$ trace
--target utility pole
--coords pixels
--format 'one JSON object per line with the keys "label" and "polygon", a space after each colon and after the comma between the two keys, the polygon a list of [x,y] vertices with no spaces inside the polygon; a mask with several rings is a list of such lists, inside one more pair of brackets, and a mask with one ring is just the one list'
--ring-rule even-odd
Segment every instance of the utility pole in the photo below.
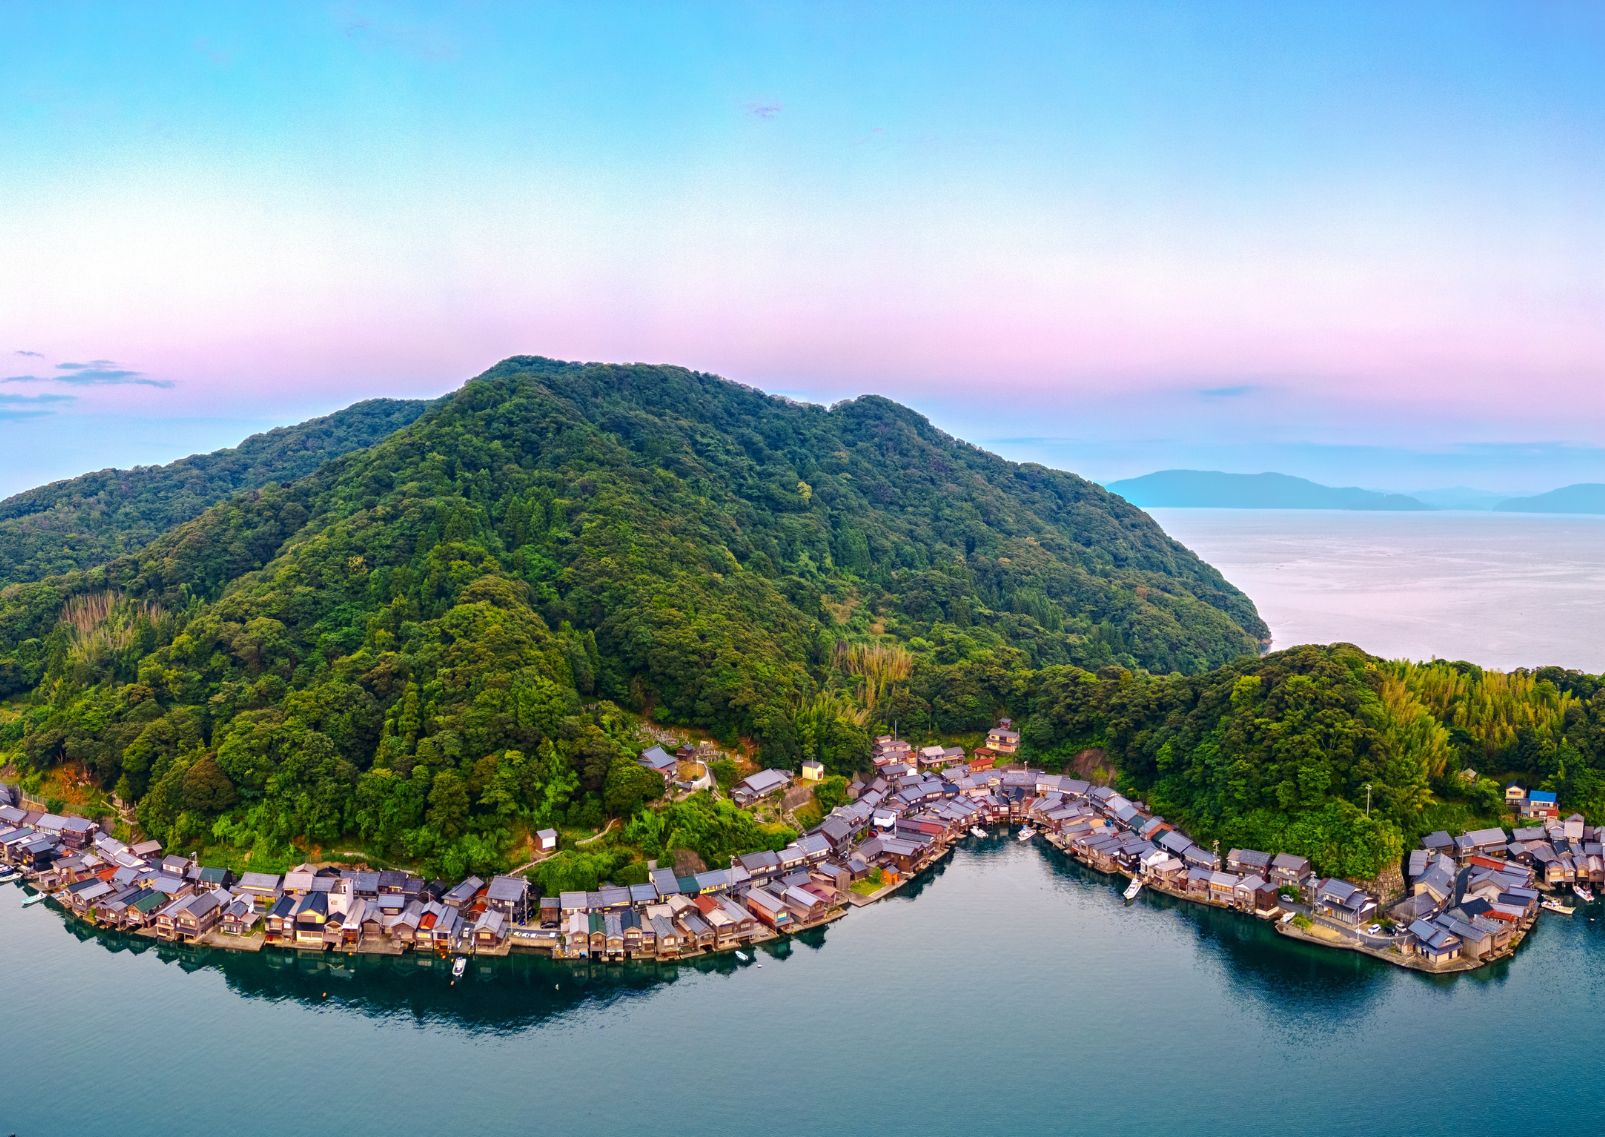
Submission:
{"label": "utility pole", "polygon": [[1370,783],[1366,783],[1365,787],[1367,794],[1366,814],[1368,818],[1371,808],[1371,801],[1372,787]]}

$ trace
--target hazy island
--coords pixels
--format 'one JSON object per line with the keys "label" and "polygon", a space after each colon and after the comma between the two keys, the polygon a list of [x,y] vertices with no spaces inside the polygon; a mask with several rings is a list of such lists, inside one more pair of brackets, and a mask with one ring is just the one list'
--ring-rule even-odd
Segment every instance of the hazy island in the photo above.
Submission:
{"label": "hazy island", "polygon": [[1605,484],[1593,483],[1579,483],[1560,488],[1541,494],[1504,500],[1494,506],[1495,511],[1508,512],[1605,515]]}
{"label": "hazy island", "polygon": [[1390,511],[1422,511],[1435,508],[1411,497],[1350,487],[1344,488],[1330,487],[1305,479],[1277,473],[1242,474],[1192,470],[1168,470],[1109,483],[1107,488],[1139,507],[1349,510]]}

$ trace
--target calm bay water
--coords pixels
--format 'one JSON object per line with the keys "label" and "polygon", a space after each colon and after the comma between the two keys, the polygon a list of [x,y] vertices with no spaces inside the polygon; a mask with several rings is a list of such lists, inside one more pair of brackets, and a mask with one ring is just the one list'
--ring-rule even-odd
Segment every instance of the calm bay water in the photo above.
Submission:
{"label": "calm bay water", "polygon": [[1386,658],[1461,658],[1497,669],[1551,664],[1605,673],[1605,517],[1446,512],[1412,513],[1264,510],[1158,509],[1149,511],[1167,531],[1213,565],[1253,599],[1273,632],[1274,646],[1347,641]]}
{"label": "calm bay water", "polygon": [[[815,937],[760,954],[762,969],[727,959],[690,967],[579,967],[526,958],[478,962],[455,990],[443,966],[404,960],[241,955],[164,947],[76,929],[47,905],[20,911],[18,890],[0,889],[0,1014],[13,1041],[0,1106],[0,1131],[25,1137],[91,1131],[133,1136],[213,1132],[276,1134],[320,1116],[342,1135],[385,1134],[455,1115],[476,1129],[602,1137],[646,1128],[740,1137],[774,1131],[968,1137],[1016,1133],[1185,1134],[1494,1134],[1590,1130],[1605,1110],[1592,1039],[1605,1011],[1605,916],[1545,919],[1515,959],[1466,977],[1421,977],[1360,956],[1284,942],[1259,922],[1146,894],[1128,909],[1116,884],[1046,849],[1005,839],[966,846],[912,894],[852,914]],[[1562,1066],[1526,1060],[1518,1042],[1535,1027]]]}

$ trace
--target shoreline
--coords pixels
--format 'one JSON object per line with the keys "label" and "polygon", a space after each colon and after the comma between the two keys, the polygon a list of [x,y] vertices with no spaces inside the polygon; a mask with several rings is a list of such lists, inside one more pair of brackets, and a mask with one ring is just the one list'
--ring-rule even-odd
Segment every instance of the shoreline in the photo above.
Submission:
{"label": "shoreline", "polygon": [[[1356,952],[1408,970],[1435,975],[1466,973],[1514,955],[1538,919],[1540,883],[1522,849],[1551,857],[1529,842],[1544,830],[1518,830],[1509,844],[1503,830],[1431,835],[1411,858],[1410,895],[1387,908],[1350,882],[1316,876],[1302,857],[1233,848],[1225,863],[1164,820],[1106,787],[1022,766],[922,773],[890,763],[870,789],[782,851],[736,856],[729,867],[680,878],[654,869],[651,883],[535,898],[523,877],[470,878],[449,889],[402,872],[304,865],[288,874],[232,874],[115,840],[86,820],[10,810],[34,823],[0,828],[0,857],[74,921],[159,942],[252,953],[272,948],[312,954],[470,957],[534,953],[571,962],[677,962],[742,951],[821,927],[898,893],[925,876],[978,830],[1040,840],[1083,867],[1186,901],[1270,922],[1277,934],[1306,944]],[[1551,823],[1557,848],[1570,841],[1560,830],[1583,825],[1577,816]],[[31,867],[17,862],[49,845],[56,853]]]}
{"label": "shoreline", "polygon": [[[1399,951],[1376,947],[1357,939],[1347,939],[1327,924],[1312,924],[1313,929],[1325,929],[1332,934],[1323,936],[1290,922],[1283,923],[1277,912],[1247,913],[1226,904],[1195,896],[1154,881],[1144,881],[1144,888],[1180,901],[1251,917],[1270,924],[1276,934],[1314,946],[1355,952],[1404,969],[1430,975],[1445,975],[1471,972],[1513,956],[1536,923],[1536,917],[1514,934],[1508,946],[1495,954],[1481,959],[1458,959],[1443,965],[1434,965],[1417,956],[1407,955]],[[1101,874],[1130,880],[1137,879],[1136,873],[1103,869],[1080,858],[1049,838],[1049,845],[1082,867]]]}
{"label": "shoreline", "polygon": [[[127,929],[103,925],[71,909],[51,891],[43,903],[74,923],[101,933],[127,936],[170,947],[259,954],[271,948],[301,956],[368,956],[446,960],[457,954],[475,958],[504,958],[513,954],[542,956],[565,964],[678,964],[718,957],[779,942],[832,924],[859,908],[866,908],[898,894],[912,884],[921,883],[966,840],[977,840],[966,832],[945,844],[917,869],[869,895],[847,892],[842,907],[811,923],[675,956],[641,955],[611,957],[566,953],[549,945],[539,946],[518,942],[518,927],[504,944],[493,947],[466,945],[451,949],[399,947],[386,941],[360,942],[353,946],[271,943],[263,932],[241,937],[213,930],[194,940],[165,938],[153,928]],[[1537,920],[1524,926],[1505,949],[1484,959],[1459,959],[1437,967],[1416,957],[1345,938],[1324,924],[1313,925],[1330,933],[1324,936],[1278,918],[1279,912],[1251,913],[1146,879],[1143,886],[1170,898],[1268,923],[1275,935],[1315,947],[1354,952],[1423,975],[1460,975],[1513,957]],[[1049,834],[1038,833],[1045,845],[1080,867],[1110,878],[1136,880],[1139,874],[1095,865]],[[987,840],[1005,840],[1012,834],[989,833]],[[32,882],[17,881],[39,892]]]}

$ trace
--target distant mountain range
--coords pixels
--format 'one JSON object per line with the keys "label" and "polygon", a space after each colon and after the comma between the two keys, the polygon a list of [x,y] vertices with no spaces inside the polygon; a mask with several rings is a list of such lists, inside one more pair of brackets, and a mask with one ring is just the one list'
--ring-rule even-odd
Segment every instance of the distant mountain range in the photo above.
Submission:
{"label": "distant mountain range", "polygon": [[1107,488],[1138,507],[1178,507],[1398,511],[1426,511],[1434,507],[1414,498],[1351,487],[1339,488],[1280,473],[1236,474],[1213,471],[1169,470],[1110,483]]}
{"label": "distant mountain range", "polygon": [[1106,488],[1141,508],[1210,508],[1405,511],[1449,510],[1573,514],[1605,514],[1605,483],[1578,483],[1536,495],[1515,497],[1496,492],[1463,487],[1418,491],[1407,495],[1347,487],[1333,487],[1281,473],[1238,474],[1215,471],[1168,470],[1108,483]]}
{"label": "distant mountain range", "polygon": [[1462,511],[1486,511],[1494,509],[1498,504],[1510,497],[1509,493],[1458,486],[1446,488],[1408,491],[1410,496],[1436,509]]}
{"label": "distant mountain range", "polygon": [[1605,514],[1605,484],[1593,483],[1581,483],[1564,487],[1534,496],[1511,498],[1496,504],[1493,508],[1500,512]]}

